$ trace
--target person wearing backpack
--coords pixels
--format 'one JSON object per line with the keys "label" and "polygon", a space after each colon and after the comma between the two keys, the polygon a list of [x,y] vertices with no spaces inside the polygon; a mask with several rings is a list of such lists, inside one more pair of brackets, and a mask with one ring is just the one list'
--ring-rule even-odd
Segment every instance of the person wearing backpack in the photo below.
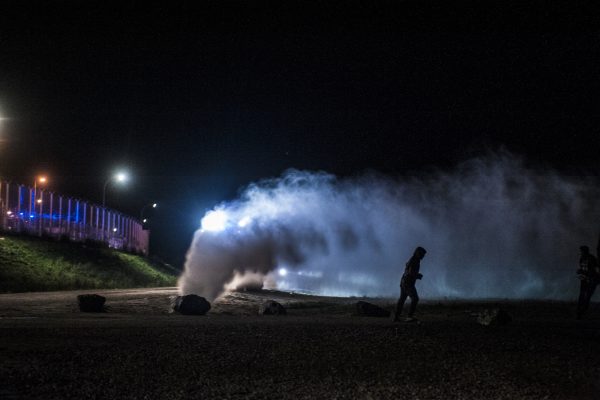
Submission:
{"label": "person wearing backpack", "polygon": [[419,299],[415,284],[416,284],[416,280],[420,280],[423,276],[420,272],[420,261],[424,258],[426,251],[424,248],[419,246],[415,250],[412,256],[406,264],[404,272],[402,276],[400,286],[401,292],[400,297],[397,303],[396,310],[394,316],[394,322],[399,322],[401,319],[402,311],[405,302],[408,297],[412,298],[408,314],[407,322],[417,321],[415,320],[414,315]]}
{"label": "person wearing backpack", "polygon": [[600,268],[597,259],[591,253],[590,255],[589,247],[584,245],[580,247],[580,256],[579,267],[577,270],[577,274],[580,280],[580,292],[578,300],[577,313],[576,315],[577,319],[581,319],[589,307],[590,301],[595,291],[597,285],[600,279]]}

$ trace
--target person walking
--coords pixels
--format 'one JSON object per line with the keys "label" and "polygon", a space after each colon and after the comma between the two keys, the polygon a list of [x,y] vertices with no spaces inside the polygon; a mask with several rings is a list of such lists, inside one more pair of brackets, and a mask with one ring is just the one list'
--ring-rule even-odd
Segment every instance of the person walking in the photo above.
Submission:
{"label": "person walking", "polygon": [[394,317],[394,322],[400,322],[403,308],[407,298],[410,297],[411,301],[408,313],[408,318],[404,321],[411,322],[416,320],[414,315],[419,299],[416,287],[416,280],[420,280],[423,276],[420,272],[420,261],[424,258],[426,251],[424,248],[419,246],[415,250],[412,256],[405,265],[405,269],[400,282],[400,297],[397,303],[396,310]]}
{"label": "person walking", "polygon": [[590,301],[595,291],[597,285],[600,279],[600,268],[597,259],[591,253],[590,255],[589,247],[584,245],[580,247],[580,256],[579,267],[577,270],[577,274],[580,280],[580,291],[576,315],[577,319],[581,319],[589,307]]}

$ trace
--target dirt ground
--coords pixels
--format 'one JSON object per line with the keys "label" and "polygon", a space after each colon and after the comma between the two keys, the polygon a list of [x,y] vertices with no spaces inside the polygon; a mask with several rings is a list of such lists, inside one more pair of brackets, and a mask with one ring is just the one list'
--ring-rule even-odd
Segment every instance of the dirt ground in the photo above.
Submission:
{"label": "dirt ground", "polygon": [[[266,291],[235,293],[215,302],[207,316],[184,316],[169,312],[176,288],[94,291],[107,297],[108,312],[99,314],[78,312],[76,295],[92,291],[0,295],[0,399],[377,399],[600,399],[600,307],[595,303],[587,319],[574,321],[574,304],[556,302],[504,302],[429,301],[419,305],[420,323],[392,323],[390,319],[353,316],[354,304],[360,299],[315,297]],[[477,324],[476,315],[484,309],[500,305],[512,315],[514,321],[506,326],[487,327]],[[277,300],[288,308],[288,316],[259,316],[258,306],[267,299]],[[369,299],[391,310],[394,299]]]}

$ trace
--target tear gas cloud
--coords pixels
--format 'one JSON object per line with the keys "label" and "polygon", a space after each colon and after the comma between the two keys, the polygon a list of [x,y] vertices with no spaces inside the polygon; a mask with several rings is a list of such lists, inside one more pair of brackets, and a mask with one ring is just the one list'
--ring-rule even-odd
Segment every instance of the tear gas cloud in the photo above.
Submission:
{"label": "tear gas cloud", "polygon": [[195,233],[179,283],[182,294],[196,293],[212,300],[229,287],[252,284],[260,286],[330,295],[396,296],[405,263],[418,245],[429,250],[420,267],[425,278],[417,284],[422,297],[483,298],[518,298],[571,299],[577,289],[575,274],[579,245],[586,244],[593,248],[597,239],[600,208],[598,184],[595,180],[562,177],[555,173],[526,167],[522,160],[510,154],[502,153],[462,163],[450,172],[429,172],[420,177],[397,179],[372,174],[350,179],[339,179],[326,173],[291,170],[279,177],[249,185],[238,200],[220,204],[204,216],[201,228]]}

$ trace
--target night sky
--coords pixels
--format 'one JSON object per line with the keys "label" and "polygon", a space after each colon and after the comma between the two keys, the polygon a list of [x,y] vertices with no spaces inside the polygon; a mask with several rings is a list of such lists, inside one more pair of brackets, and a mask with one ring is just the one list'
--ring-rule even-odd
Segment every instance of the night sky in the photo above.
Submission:
{"label": "night sky", "polygon": [[48,174],[51,190],[101,203],[103,182],[120,166],[129,169],[132,179],[126,188],[110,187],[106,204],[136,217],[144,205],[156,201],[161,205],[152,216],[152,252],[179,267],[203,213],[219,202],[235,198],[240,188],[258,179],[277,176],[287,169],[322,170],[344,177],[374,170],[387,175],[411,175],[428,168],[451,168],[459,162],[503,148],[535,164],[577,175],[598,174],[600,111],[600,32],[596,9],[567,2],[471,2],[447,0],[391,2],[272,2],[228,1],[166,2],[152,8],[148,2],[3,2],[0,12],[0,117],[0,178],[32,185],[35,174]]}

